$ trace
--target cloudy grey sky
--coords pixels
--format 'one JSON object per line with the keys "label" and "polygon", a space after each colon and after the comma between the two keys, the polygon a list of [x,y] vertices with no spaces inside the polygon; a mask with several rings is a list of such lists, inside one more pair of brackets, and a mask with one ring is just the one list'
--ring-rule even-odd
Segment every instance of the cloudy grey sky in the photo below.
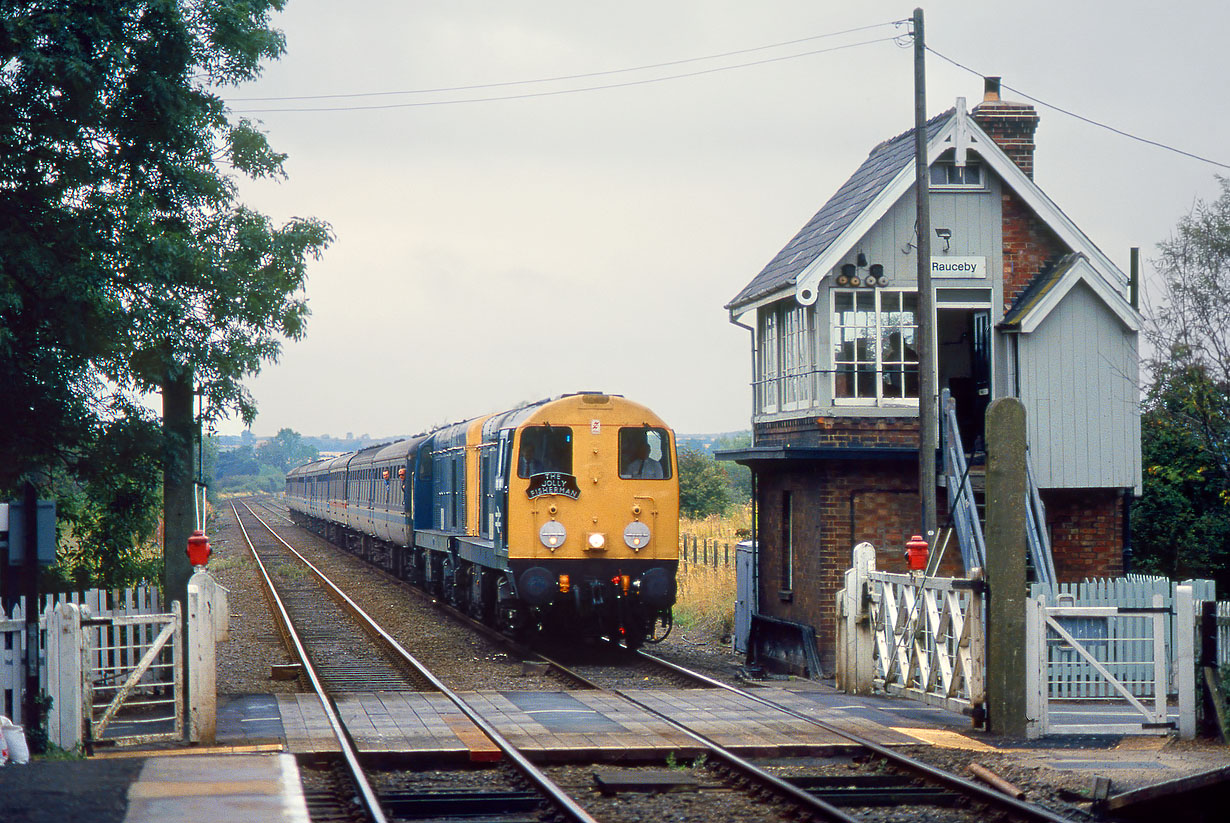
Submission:
{"label": "cloudy grey sky", "polygon": [[[912,126],[912,51],[890,39],[907,29],[886,25],[825,39],[808,38],[910,17],[915,4],[818,0],[420,1],[291,0],[274,23],[287,33],[287,54],[256,83],[227,93],[232,110],[261,120],[276,149],[289,153],[286,182],[243,184],[245,201],[277,219],[309,214],[331,222],[339,239],[310,270],[308,335],[249,383],[261,410],[253,431],[267,435],[286,425],[306,434],[405,434],[547,396],[591,389],[623,394],[651,406],[682,433],[717,432],[749,427],[749,333],[728,323],[723,306],[790,239],[879,142]],[[1222,2],[953,2],[925,4],[928,46],[1042,100],[1155,141],[1230,164],[1230,110],[1224,52],[1230,5]],[[1148,255],[1196,199],[1216,197],[1218,167],[1144,145],[1041,106],[1035,179],[1125,272],[1130,245]],[[931,55],[927,66],[929,115],[965,96],[971,107],[981,99],[982,80]],[[721,54],[797,40],[793,45],[650,69],[554,82],[433,93],[289,100],[251,99],[441,89],[588,74]],[[641,81],[836,48],[846,48],[660,82]],[[459,101],[611,85],[617,88],[480,102]]]}

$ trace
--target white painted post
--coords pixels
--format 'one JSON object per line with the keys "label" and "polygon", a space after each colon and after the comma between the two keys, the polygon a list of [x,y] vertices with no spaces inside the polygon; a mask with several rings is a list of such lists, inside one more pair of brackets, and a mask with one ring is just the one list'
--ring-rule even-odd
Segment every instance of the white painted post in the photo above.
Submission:
{"label": "white painted post", "polygon": [[1164,616],[1160,611],[1165,603],[1162,595],[1155,593],[1152,597],[1152,606],[1155,610],[1152,615],[1153,633],[1153,655],[1154,699],[1154,723],[1167,723],[1167,702],[1169,687],[1167,663],[1166,633]]}
{"label": "white painted post", "polygon": [[73,750],[81,744],[85,719],[82,714],[85,708],[83,653],[84,635],[82,630],[80,609],[72,603],[63,603],[46,610],[46,648],[48,675],[46,689],[53,702],[48,717],[48,738],[56,745],[67,750]]}
{"label": "white painted post", "polygon": [[1026,738],[1036,739],[1045,735],[1048,729],[1045,637],[1045,623],[1043,618],[1046,606],[1046,594],[1041,594],[1025,600],[1025,621],[1026,635],[1025,639],[1026,703]]}
{"label": "white painted post", "polygon": [[[970,594],[969,606],[964,618],[969,640],[969,653],[967,657],[966,678],[971,704],[985,709],[987,700],[985,668],[986,662],[986,637],[984,627],[985,605],[982,588],[975,588]],[[982,570],[977,568],[971,576],[979,583],[983,580]],[[1027,612],[1030,604],[1026,602]]]}
{"label": "white painted post", "polygon": [[202,569],[193,574],[188,583],[188,621],[189,687],[189,739],[193,742],[211,744],[216,741],[216,641],[228,633],[228,614],[226,590],[219,585],[206,570]]}
{"label": "white painted post", "polygon": [[1179,734],[1182,739],[1194,739],[1196,731],[1196,713],[1197,691],[1195,673],[1195,639],[1196,623],[1193,590],[1192,585],[1180,585],[1175,588],[1175,618],[1174,629],[1175,639],[1174,662],[1178,694]]}
{"label": "white painted post", "polygon": [[849,627],[852,657],[849,662],[852,688],[848,689],[849,693],[867,695],[872,694],[875,668],[875,639],[870,610],[870,575],[876,568],[874,546],[866,541],[854,546],[853,557],[854,586],[847,586],[852,606]]}
{"label": "white painted post", "polygon": [[835,660],[835,686],[838,691],[846,692],[849,676],[849,628],[851,604],[847,592],[851,589],[853,578],[853,570],[849,569],[844,574],[845,586],[836,593],[836,637]]}

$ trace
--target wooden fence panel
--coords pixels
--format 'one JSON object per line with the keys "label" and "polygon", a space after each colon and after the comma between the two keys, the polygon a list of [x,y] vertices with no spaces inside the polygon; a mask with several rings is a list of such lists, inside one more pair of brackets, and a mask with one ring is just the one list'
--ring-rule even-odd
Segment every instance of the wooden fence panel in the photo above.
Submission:
{"label": "wooden fence panel", "polygon": [[[7,618],[0,608],[0,712],[18,724],[22,723],[22,696],[25,686],[25,600],[23,597]],[[79,607],[88,608],[94,617],[130,614],[161,614],[161,596],[155,587],[147,585],[133,590],[135,596],[131,609],[121,603],[121,593],[101,590],[48,594],[40,598],[40,615],[45,615],[49,609],[63,603],[71,603]],[[96,629],[94,638],[95,648],[91,655],[90,665],[101,668],[114,657],[114,650],[123,646],[105,629]],[[39,683],[46,683],[48,676],[44,620],[40,617]],[[148,634],[148,627],[141,630]]]}
{"label": "wooden fence panel", "polygon": [[[1121,616],[1113,620],[1094,617],[1060,617],[1060,624],[1076,639],[1084,642],[1086,650],[1137,697],[1154,697],[1153,622],[1151,615]],[[1031,586],[1031,597],[1046,595],[1055,605],[1151,609],[1156,594],[1162,598],[1162,607],[1170,610],[1163,618],[1167,653],[1175,648],[1175,622],[1174,618],[1175,588],[1179,585],[1190,585],[1196,602],[1215,599],[1215,583],[1210,580],[1191,580],[1178,583],[1162,577],[1131,575],[1121,578],[1088,579],[1078,583],[1062,583],[1052,587],[1037,582]],[[1110,684],[1096,672],[1093,666],[1072,648],[1055,648],[1052,653],[1049,675],[1049,693],[1053,699],[1101,699],[1114,697]],[[1168,671],[1174,672],[1173,660],[1167,659]],[[1175,684],[1169,683],[1166,690],[1173,691]]]}

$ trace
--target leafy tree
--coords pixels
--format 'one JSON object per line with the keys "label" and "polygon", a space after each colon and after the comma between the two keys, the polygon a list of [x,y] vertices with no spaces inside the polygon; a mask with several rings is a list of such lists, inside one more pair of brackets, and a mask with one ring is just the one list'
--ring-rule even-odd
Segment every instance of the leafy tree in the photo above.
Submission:
{"label": "leafy tree", "polygon": [[214,475],[219,480],[234,476],[259,474],[261,464],[254,449],[250,446],[242,446],[233,450],[219,454]]}
{"label": "leafy tree", "polygon": [[[1174,379],[1154,387],[1146,402],[1147,408],[1142,420],[1143,495],[1133,506],[1132,526],[1135,570],[1179,579],[1197,577],[1214,578],[1222,588],[1230,583],[1230,485],[1220,473],[1214,458],[1187,426],[1177,421],[1182,417],[1173,410],[1184,403],[1185,390],[1173,391]],[[1197,373],[1192,379],[1202,383],[1206,378]]]}
{"label": "leafy tree", "polygon": [[680,490],[680,512],[688,517],[699,518],[725,513],[729,505],[728,476],[725,469],[710,456],[695,448],[684,446],[679,449],[677,455]]}
{"label": "leafy tree", "polygon": [[1220,475],[1230,481],[1230,179],[1218,177],[1222,194],[1213,202],[1198,202],[1190,214],[1180,219],[1172,238],[1159,244],[1160,258],[1153,262],[1162,277],[1163,294],[1160,305],[1152,312],[1147,332],[1155,354],[1147,363],[1153,379],[1155,397],[1166,401],[1153,405],[1172,425],[1181,426],[1199,443]]}
{"label": "leafy tree", "polygon": [[[299,218],[279,227],[239,203],[234,175],[281,176],[284,156],[272,150],[254,123],[231,119],[217,91],[257,76],[261,61],[277,57],[284,48],[283,36],[267,23],[284,0],[205,3],[186,0],[0,0],[0,236],[0,417],[0,492],[12,493],[26,477],[83,494],[90,506],[66,506],[80,532],[95,531],[98,546],[126,546],[134,534],[148,531],[149,463],[123,456],[134,432],[154,424],[136,398],[160,388],[174,413],[160,456],[146,437],[141,448],[170,477],[191,478],[193,392],[199,385],[211,418],[237,412],[249,422],[256,410],[241,381],[279,353],[281,337],[302,337],[307,310],[302,291],[308,261],[321,253],[332,237],[325,223]],[[100,493],[90,473],[113,477],[140,500],[124,503]],[[107,517],[85,514],[101,506]]]}
{"label": "leafy tree", "polygon": [[1198,202],[1189,215],[1180,219],[1172,237],[1159,245],[1160,256],[1154,263],[1163,280],[1160,305],[1151,313],[1147,331],[1154,355],[1146,362],[1152,381],[1147,395],[1142,423],[1142,451],[1144,459],[1144,495],[1134,508],[1133,531],[1139,568],[1175,576],[1212,575],[1230,583],[1230,265],[1230,180],[1218,177],[1222,194],[1214,202]]}
{"label": "leafy tree", "polygon": [[257,456],[262,463],[272,466],[284,473],[291,468],[302,464],[317,457],[319,450],[304,441],[299,433],[289,428],[283,428],[276,435],[265,442],[257,451]]}

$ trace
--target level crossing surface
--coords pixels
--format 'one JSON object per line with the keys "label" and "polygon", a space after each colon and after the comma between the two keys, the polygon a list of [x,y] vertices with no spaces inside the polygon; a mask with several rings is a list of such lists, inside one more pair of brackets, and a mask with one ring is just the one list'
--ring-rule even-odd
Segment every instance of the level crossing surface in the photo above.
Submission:
{"label": "level crossing surface", "polygon": [[[679,757],[700,751],[695,741],[659,717],[611,691],[526,692],[479,691],[461,695],[488,722],[532,759],[545,761],[582,757],[613,760],[656,759],[673,752]],[[734,693],[713,689],[631,690],[637,702],[742,755],[767,757],[821,754],[850,746],[850,740],[813,724]],[[335,704],[361,753],[486,760],[491,746],[443,696],[423,692],[353,692],[335,696]],[[757,695],[883,745],[927,744],[940,732],[956,736],[970,727],[968,718],[941,709],[886,699],[864,698],[854,700],[831,689],[810,690],[762,688]],[[311,695],[293,694],[275,696],[282,739],[291,753],[310,754],[336,750],[318,701]],[[270,711],[263,723],[267,732],[272,730]]]}

